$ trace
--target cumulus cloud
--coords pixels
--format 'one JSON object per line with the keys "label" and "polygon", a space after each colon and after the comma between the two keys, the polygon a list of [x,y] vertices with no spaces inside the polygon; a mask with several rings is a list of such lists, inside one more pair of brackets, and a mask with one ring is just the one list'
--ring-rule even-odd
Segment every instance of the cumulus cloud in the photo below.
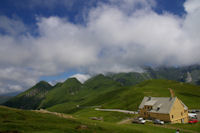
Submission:
{"label": "cumulus cloud", "polygon": [[91,77],[91,75],[87,74],[76,74],[71,76],[73,79],[73,77],[80,81],[82,83],[83,83]]}
{"label": "cumulus cloud", "polygon": [[[20,86],[27,86],[36,82],[40,76],[44,76],[53,75],[67,71],[74,68],[82,73],[87,73],[92,74],[96,73],[117,72],[142,71],[141,66],[148,65],[158,66],[161,65],[173,66],[174,65],[178,66],[194,64],[199,64],[200,62],[199,55],[200,29],[199,25],[200,21],[200,3],[196,0],[187,0],[184,6],[187,13],[186,13],[184,17],[176,16],[170,13],[158,14],[151,8],[156,5],[155,1],[145,0],[117,0],[120,4],[115,1],[111,0],[109,4],[101,4],[95,8],[91,9],[84,25],[70,23],[67,19],[53,16],[47,18],[41,17],[37,17],[38,36],[33,36],[29,34],[18,34],[17,36],[13,34],[0,34],[0,74],[0,84],[1,90],[5,90],[11,88],[14,90],[19,90]],[[16,20],[6,19],[4,20],[9,21],[10,25],[3,26],[0,23],[0,27],[7,27],[3,29],[12,33],[12,25],[15,25]],[[72,76],[77,78],[82,82],[89,78],[89,75],[84,75],[79,74]],[[24,28],[19,28],[23,31],[26,27]],[[14,75],[9,77],[5,75]]]}
{"label": "cumulus cloud", "polygon": [[21,20],[17,17],[15,17],[12,19],[8,17],[4,16],[1,15],[0,18],[1,22],[0,20],[0,27],[1,31],[5,32],[5,33],[13,36],[14,35],[19,35],[27,31],[27,28]]}
{"label": "cumulus cloud", "polygon": [[35,84],[36,84],[38,76],[37,74],[30,70],[25,70],[24,68],[20,69],[21,68],[8,67],[10,68],[0,68],[0,93],[7,93],[11,92],[22,91]]}

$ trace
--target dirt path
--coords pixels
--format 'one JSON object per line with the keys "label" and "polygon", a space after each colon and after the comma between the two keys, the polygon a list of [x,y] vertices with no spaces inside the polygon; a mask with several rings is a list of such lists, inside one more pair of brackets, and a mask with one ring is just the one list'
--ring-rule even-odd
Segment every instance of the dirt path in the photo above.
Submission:
{"label": "dirt path", "polygon": [[42,113],[52,114],[62,118],[69,119],[75,119],[72,115],[62,114],[64,113],[51,112],[47,110],[41,109],[39,110],[33,110],[31,111]]}
{"label": "dirt path", "polygon": [[118,124],[130,124],[132,120],[131,118],[127,118],[129,119],[125,119],[117,123]]}

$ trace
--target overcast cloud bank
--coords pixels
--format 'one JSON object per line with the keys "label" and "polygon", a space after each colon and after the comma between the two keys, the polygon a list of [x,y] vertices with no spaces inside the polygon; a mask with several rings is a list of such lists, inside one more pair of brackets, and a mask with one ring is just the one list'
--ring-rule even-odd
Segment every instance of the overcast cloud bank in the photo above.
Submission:
{"label": "overcast cloud bank", "polygon": [[[88,16],[85,21],[85,25],[80,25],[71,23],[65,18],[61,18],[53,16],[47,18],[41,17],[37,17],[38,36],[30,35],[29,28],[18,19],[12,19],[5,16],[0,16],[0,20],[4,20],[0,24],[0,28],[7,32],[4,34],[0,34],[0,93],[9,92],[19,90],[26,89],[36,83],[40,76],[44,76],[55,75],[72,69],[76,69],[81,73],[86,73],[90,74],[112,72],[119,72],[142,71],[141,66],[149,65],[156,66],[162,65],[171,66],[181,66],[195,64],[200,64],[200,25],[200,0],[187,0],[184,5],[185,9],[187,13],[182,17],[168,13],[158,14],[151,9],[156,5],[155,1],[143,0],[118,0],[118,2],[110,0],[110,4],[100,4],[95,8],[91,9]],[[84,76],[78,74],[72,77],[76,77],[82,82],[89,78],[89,75]]]}

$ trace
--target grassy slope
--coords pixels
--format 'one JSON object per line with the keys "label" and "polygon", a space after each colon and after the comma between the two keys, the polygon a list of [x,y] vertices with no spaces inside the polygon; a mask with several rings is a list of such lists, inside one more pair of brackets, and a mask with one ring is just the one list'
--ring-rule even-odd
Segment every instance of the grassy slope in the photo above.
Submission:
{"label": "grassy slope", "polygon": [[39,108],[45,108],[58,104],[71,101],[73,96],[74,95],[80,91],[81,87],[82,84],[76,79],[75,78],[71,78],[67,80],[64,83],[56,85],[46,96],[45,98],[40,105]]}
{"label": "grassy slope", "polygon": [[48,83],[44,81],[40,81],[40,82],[36,84],[36,85],[24,92],[12,98],[5,103],[4,104],[4,105],[17,108],[30,109],[35,109],[39,106],[40,102],[44,99],[44,97],[48,91],[52,88],[52,86],[48,84]]}
{"label": "grassy slope", "polygon": [[[13,131],[23,133],[29,132],[30,133],[65,133],[63,132],[72,133],[80,132],[85,133],[89,133],[93,132],[100,133],[108,133],[112,132],[119,133],[140,133],[144,132],[145,133],[150,131],[154,131],[154,133],[161,133],[159,132],[165,133],[174,132],[174,130],[161,128],[162,127],[153,127],[149,125],[139,125],[135,124],[131,125],[118,125],[114,123],[95,121],[90,120],[81,118],[79,119],[66,119],[58,117],[54,115],[48,114],[43,114],[30,111],[26,111],[22,110],[14,109],[9,108],[0,106],[0,132],[11,132]],[[86,125],[88,129],[78,129],[76,128],[81,126],[79,125]]]}
{"label": "grassy slope", "polygon": [[[169,97],[170,95],[168,88],[172,88],[174,91],[176,96],[184,102],[189,108],[190,109],[196,108],[200,108],[200,103],[196,101],[200,101],[200,87],[194,85],[182,83],[174,81],[166,80],[149,80],[141,83],[135,86],[129,87],[121,87],[116,84],[117,85],[111,86],[105,86],[101,87],[96,90],[92,90],[85,88],[82,89],[82,92],[74,97],[73,101],[68,102],[56,105],[49,108],[47,110],[54,111],[68,113],[73,113],[81,115],[86,115],[87,108],[90,108],[91,106],[100,105],[104,108],[126,109],[127,110],[138,110],[138,107],[142,100],[144,96],[165,97]],[[80,105],[79,109],[78,107],[77,109],[76,105]],[[88,113],[94,113],[89,111],[88,109]],[[88,90],[85,91],[84,89],[88,89]]]}
{"label": "grassy slope", "polygon": [[[97,75],[97,76],[89,80],[83,85],[81,90],[77,93],[74,95],[70,97],[70,101],[63,103],[58,104],[49,108],[47,108],[51,111],[55,111],[67,113],[72,113],[77,111],[77,110],[76,106],[79,105],[82,107],[89,106],[101,105],[102,104],[106,101],[100,97],[103,95],[103,96],[121,87],[120,83],[114,81],[108,77],[106,77],[102,75]],[[97,100],[94,100],[95,99]]]}
{"label": "grassy slope", "polygon": [[186,82],[187,76],[188,71],[190,73],[192,78],[192,82],[191,83],[193,84],[200,85],[200,66],[198,65],[192,65],[194,66],[178,67],[179,68],[175,67],[161,67],[154,69],[150,68],[146,68],[147,73],[154,79],[163,79],[174,80],[184,82]]}
{"label": "grassy slope", "polygon": [[[92,108],[90,106],[102,104],[104,108],[116,108],[133,110],[137,110],[138,107],[144,95],[145,96],[170,96],[168,88],[172,88],[175,92],[176,96],[182,100],[189,108],[200,108],[200,104],[196,101],[200,101],[200,87],[189,84],[180,83],[175,81],[163,80],[153,80],[145,81],[135,86],[129,87],[123,87],[119,84],[109,78],[102,75],[98,75],[97,77],[93,78],[86,82],[83,88],[75,95],[70,98],[71,102],[62,103],[48,108],[49,110],[54,111],[69,113],[71,113],[79,119],[75,120],[67,120],[50,115],[44,114],[39,114],[34,112],[15,110],[7,110],[0,108],[0,130],[15,130],[19,129],[19,131],[24,132],[37,132],[92,132],[134,132],[147,132],[151,131],[160,132],[175,132],[171,130],[159,127],[155,127],[150,124],[144,126],[144,125],[133,124],[129,125],[116,125],[116,123],[128,117],[134,117],[131,115],[113,112],[104,112],[96,111]],[[189,125],[167,125],[167,127],[179,128],[188,130],[198,131],[200,127],[199,123],[191,126]],[[94,121],[88,119],[88,117],[104,117],[104,122],[98,121]],[[86,130],[78,130],[74,128],[82,124],[86,125],[90,128]],[[75,107],[79,103],[80,108]],[[94,122],[97,124],[94,127]]]}
{"label": "grassy slope", "polygon": [[107,75],[112,78],[114,80],[119,82],[123,85],[128,86],[135,85],[143,81],[151,79],[150,75],[147,73],[140,73],[134,72],[131,72],[127,73],[123,73],[111,74]]}
{"label": "grassy slope", "polygon": [[11,96],[0,96],[0,104],[2,104],[6,102],[7,101],[13,97]]}
{"label": "grassy slope", "polygon": [[139,105],[142,100],[144,96],[164,97],[169,97],[170,95],[168,88],[172,88],[174,91],[176,96],[184,102],[190,109],[195,108],[200,108],[200,103],[196,102],[199,101],[200,101],[200,86],[197,86],[189,84],[182,83],[174,81],[166,80],[148,80],[150,81],[145,81],[135,86],[128,88],[120,93],[112,94],[119,98],[111,99],[106,103],[104,104],[106,108],[117,108],[133,110],[137,110]]}

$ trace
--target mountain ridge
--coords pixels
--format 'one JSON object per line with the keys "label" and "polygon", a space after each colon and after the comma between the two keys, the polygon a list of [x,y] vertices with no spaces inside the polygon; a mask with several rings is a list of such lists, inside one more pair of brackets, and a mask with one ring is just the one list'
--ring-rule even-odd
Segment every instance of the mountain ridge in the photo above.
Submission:
{"label": "mountain ridge", "polygon": [[[194,92],[190,93],[186,86],[189,88],[197,88],[195,89],[198,93],[198,86],[195,86],[196,81],[200,78],[200,74],[195,75],[193,74],[200,71],[200,67],[194,66],[196,67],[182,68],[165,68],[165,67],[153,69],[151,68],[146,68],[146,71],[142,73],[132,72],[128,73],[106,74],[108,75],[99,74],[87,80],[83,84],[75,78],[70,78],[62,83],[58,83],[53,86],[49,85],[46,81],[42,81],[26,91],[7,101],[7,102],[3,104],[12,107],[20,108],[25,109],[38,109],[42,108],[60,112],[68,113],[72,113],[78,110],[77,106],[92,106],[101,105],[106,108],[111,107],[116,108],[118,107],[128,109],[136,109],[138,103],[144,96],[158,94],[152,90],[157,89],[158,92],[161,90],[157,87],[163,88],[165,85],[165,94],[154,96],[170,96],[167,87],[173,88],[173,83],[178,85],[174,87],[175,91],[177,87],[180,88],[183,84],[183,92],[178,91],[178,95],[184,99],[185,97],[189,98],[188,95],[198,99],[200,95],[196,95]],[[183,82],[187,82],[187,75],[189,71],[192,80],[189,84]],[[39,84],[42,84],[44,91],[38,91],[37,89]],[[131,95],[126,94],[128,100],[125,100],[126,96],[122,95],[127,92],[133,95],[134,98],[130,99]],[[126,101],[126,103],[123,103],[121,107],[118,100]],[[151,91],[144,89],[142,89],[143,87],[151,89]],[[131,106],[130,105],[131,100],[133,102]],[[141,88],[139,90],[135,88]],[[169,86],[166,85],[168,82]],[[48,88],[44,89],[46,86]],[[194,102],[187,102],[190,103]],[[163,83],[163,85],[160,84]],[[29,97],[29,99],[26,98]]]}

